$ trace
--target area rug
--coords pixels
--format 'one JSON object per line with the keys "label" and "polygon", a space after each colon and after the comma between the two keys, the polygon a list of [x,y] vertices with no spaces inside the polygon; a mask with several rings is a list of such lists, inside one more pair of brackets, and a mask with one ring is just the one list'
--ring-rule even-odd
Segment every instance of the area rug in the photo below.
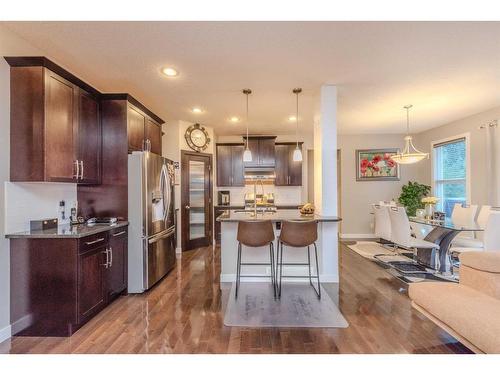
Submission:
{"label": "area rug", "polygon": [[348,244],[347,246],[352,250],[362,256],[366,258],[373,259],[375,255],[395,255],[395,253],[376,242],[370,241],[358,241],[354,244]]}
{"label": "area rug", "polygon": [[224,325],[242,327],[286,327],[293,328],[297,327],[314,328],[347,328],[348,324],[338,308],[323,287],[320,301],[311,286],[305,283],[283,283],[281,300],[274,300],[272,287],[269,283],[255,282],[245,282],[240,285],[237,299],[235,299],[235,284],[232,285],[224,318]]}

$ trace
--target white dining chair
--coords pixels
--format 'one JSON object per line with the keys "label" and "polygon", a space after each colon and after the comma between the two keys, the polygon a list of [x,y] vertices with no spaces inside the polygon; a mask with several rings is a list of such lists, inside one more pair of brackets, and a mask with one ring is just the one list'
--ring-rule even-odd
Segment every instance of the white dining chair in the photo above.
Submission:
{"label": "white dining chair", "polygon": [[[474,232],[474,238],[456,237],[452,243],[452,247],[465,248],[476,248],[480,249],[484,248],[484,241],[483,243],[484,235],[484,231]],[[477,223],[480,227],[485,228],[491,211],[491,206],[485,205],[481,207],[479,214],[477,218]]]}
{"label": "white dining chair", "polygon": [[500,251],[500,211],[491,210],[488,217],[483,236],[483,248],[473,247],[452,247],[451,250],[454,254],[470,251]]}
{"label": "white dining chair", "polygon": [[[478,206],[476,205],[471,205],[465,206],[460,203],[455,203],[452,213],[451,217],[452,221],[455,225],[461,225],[465,226],[469,225],[474,222],[476,217]],[[462,239],[474,239],[474,232],[467,232],[463,231],[458,234],[455,238],[453,242],[458,246],[460,246],[459,241]]]}
{"label": "white dining chair", "polygon": [[375,222],[374,229],[374,234],[376,237],[386,241],[391,241],[391,223],[388,210],[388,206],[377,204],[373,204],[374,214],[374,218]]}
{"label": "white dining chair", "polygon": [[391,241],[398,246],[407,249],[415,250],[419,248],[434,249],[439,248],[439,245],[423,239],[412,237],[411,234],[410,223],[404,207],[390,207],[388,211],[391,223]]}

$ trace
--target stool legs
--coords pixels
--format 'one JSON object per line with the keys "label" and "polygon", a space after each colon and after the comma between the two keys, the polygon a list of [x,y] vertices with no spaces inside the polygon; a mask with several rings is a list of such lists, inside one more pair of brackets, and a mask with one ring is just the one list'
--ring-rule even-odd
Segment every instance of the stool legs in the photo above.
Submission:
{"label": "stool legs", "polygon": [[236,285],[235,288],[235,298],[239,297],[238,296],[238,291],[240,282],[241,266],[241,253],[242,247],[241,243],[238,243],[237,265]]}

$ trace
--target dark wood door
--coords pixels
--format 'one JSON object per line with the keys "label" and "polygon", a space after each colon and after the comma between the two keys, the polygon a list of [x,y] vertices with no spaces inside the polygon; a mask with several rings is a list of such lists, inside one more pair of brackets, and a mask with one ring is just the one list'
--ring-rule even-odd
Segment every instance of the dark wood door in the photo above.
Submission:
{"label": "dark wood door", "polygon": [[232,172],[233,168],[232,157],[232,145],[220,144],[216,144],[216,158],[217,170],[216,172],[217,186],[221,187],[232,186]]}
{"label": "dark wood door", "polygon": [[136,151],[141,151],[144,149],[145,129],[145,125],[146,119],[145,115],[135,108],[129,105],[128,110],[128,119],[127,124],[128,140],[128,144],[129,152]]}
{"label": "dark wood door", "polygon": [[275,166],[275,138],[259,138],[259,165],[266,167],[271,167]]}
{"label": "dark wood door", "polygon": [[241,187],[245,186],[244,170],[243,159],[244,145],[232,145],[231,148],[231,157],[232,177],[231,186]]}
{"label": "dark wood door", "polygon": [[161,141],[162,135],[161,126],[152,120],[147,117],[145,128],[145,138],[148,145],[150,151],[159,155],[163,154],[162,153],[162,139]]}
{"label": "dark wood door", "polygon": [[78,159],[80,163],[80,176],[79,183],[96,184],[100,183],[101,157],[102,140],[99,114],[99,103],[94,97],[82,90],[79,90],[78,99]]}
{"label": "dark wood door", "polygon": [[288,180],[289,174],[288,170],[289,160],[289,145],[278,145],[278,143],[275,147],[275,154],[276,158],[275,160],[276,164],[275,171],[275,186],[288,186]]}
{"label": "dark wood door", "polygon": [[212,188],[211,177],[212,155],[206,154],[182,151],[181,158],[181,218],[182,250],[184,251],[211,244],[212,240]]}
{"label": "dark wood door", "polygon": [[109,266],[107,270],[106,285],[108,299],[112,299],[116,295],[124,291],[127,287],[127,266],[128,244],[127,228],[119,228],[110,233],[109,246]]}
{"label": "dark wood door", "polygon": [[[289,177],[288,184],[290,186],[302,186],[302,161],[293,161],[293,154],[296,148],[296,144],[294,145],[289,145],[288,173]],[[298,146],[301,147],[301,145]]]}
{"label": "dark wood door", "polygon": [[244,142],[248,142],[248,147],[250,150],[252,154],[252,161],[248,162],[244,162],[244,166],[247,167],[255,167],[259,166],[259,139],[257,138],[250,138]]}
{"label": "dark wood door", "polygon": [[106,263],[106,245],[103,245],[87,252],[83,254],[79,255],[78,278],[78,314],[80,323],[100,309],[106,304],[104,274]]}
{"label": "dark wood door", "polygon": [[76,89],[74,85],[49,70],[45,70],[45,181],[58,181],[63,182],[76,181],[75,176],[76,166],[75,140],[76,104],[75,106]]}

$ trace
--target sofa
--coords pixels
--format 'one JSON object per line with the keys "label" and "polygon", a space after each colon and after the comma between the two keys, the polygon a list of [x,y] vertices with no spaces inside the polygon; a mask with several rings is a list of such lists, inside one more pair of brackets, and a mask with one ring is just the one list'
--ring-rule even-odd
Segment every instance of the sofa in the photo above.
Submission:
{"label": "sofa", "polygon": [[425,282],[411,284],[408,291],[412,306],[450,334],[475,353],[500,353],[500,252],[465,252],[460,255],[460,283],[438,282]]}

